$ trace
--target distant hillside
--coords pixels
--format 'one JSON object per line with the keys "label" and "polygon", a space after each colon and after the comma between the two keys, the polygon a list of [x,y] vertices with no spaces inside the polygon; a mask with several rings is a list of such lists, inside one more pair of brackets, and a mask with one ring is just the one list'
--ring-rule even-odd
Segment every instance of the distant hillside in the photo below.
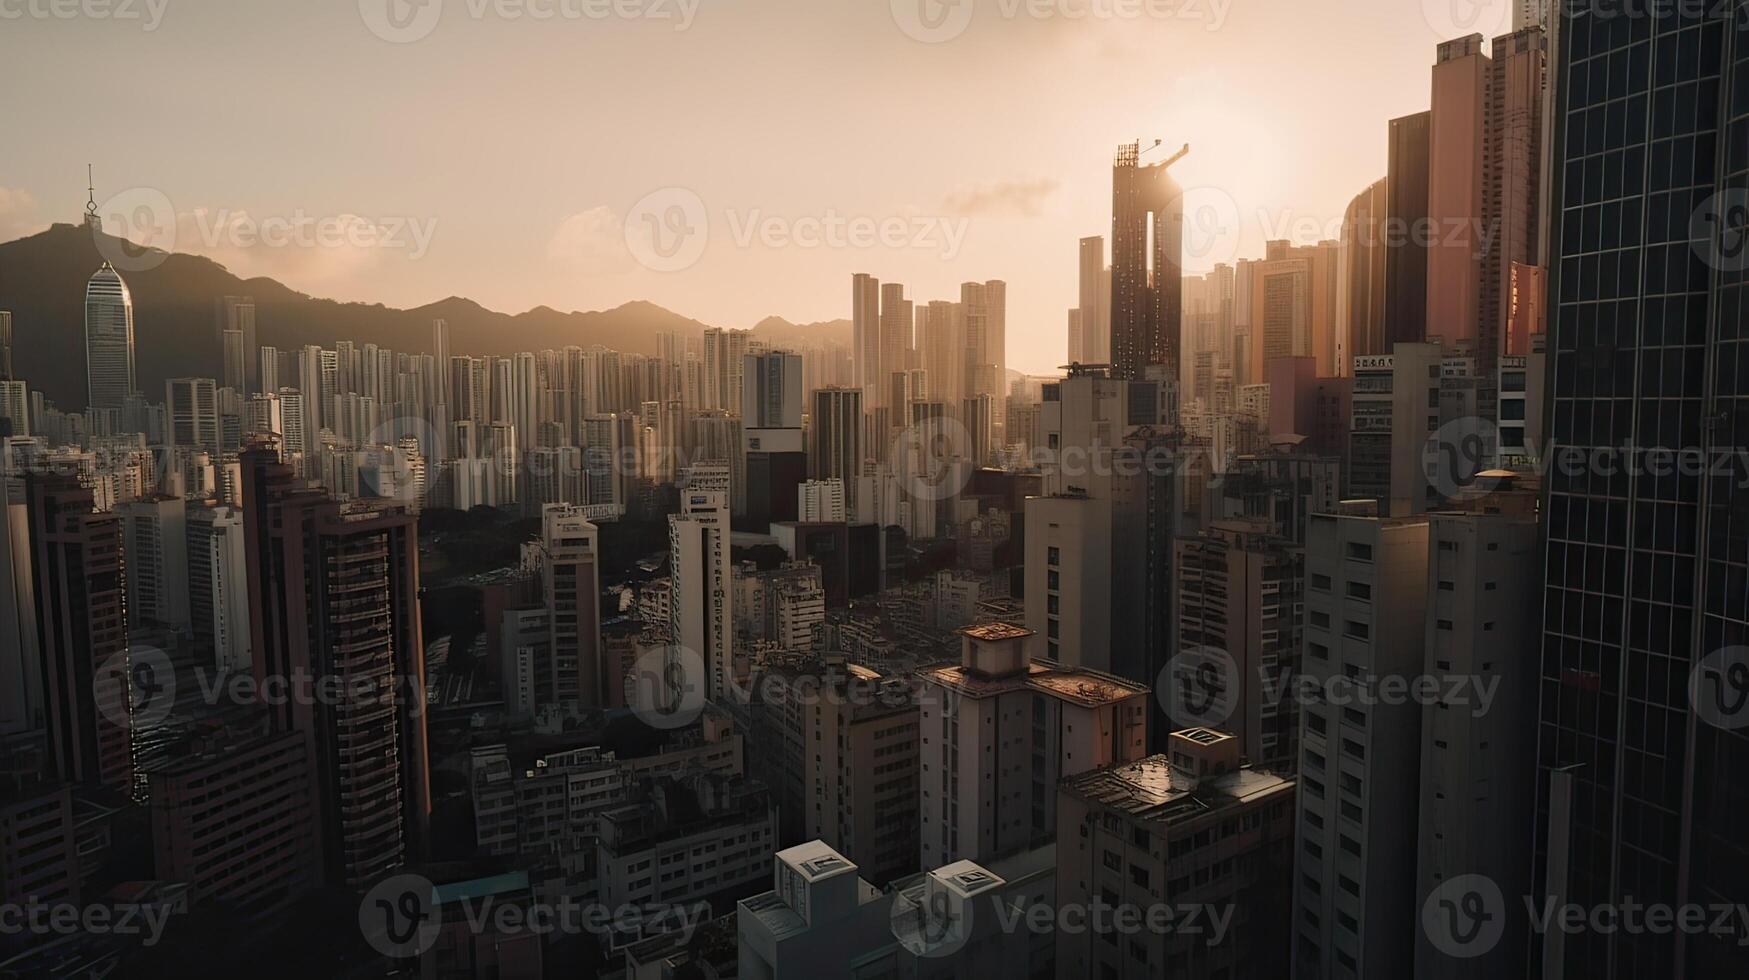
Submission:
{"label": "distant hillside", "polygon": [[[256,302],[259,344],[288,350],[311,344],[330,346],[343,338],[405,352],[430,352],[433,318],[448,320],[453,353],[491,354],[597,344],[628,352],[655,353],[657,333],[701,334],[708,325],[641,300],[608,311],[562,313],[543,306],[515,315],[490,310],[458,296],[411,310],[309,297],[268,278],[241,279],[207,258],[173,253],[147,272],[123,272],[135,306],[138,383],[149,396],[160,398],[166,377],[220,375],[221,353],[215,337],[215,302],[225,295],[251,295]],[[0,245],[0,309],[14,312],[16,371],[36,389],[68,410],[80,410],[85,402],[83,298],[85,282],[104,260],[92,235],[83,227],[58,223],[43,233]],[[829,337],[848,344],[848,321],[799,326],[771,317],[755,327],[757,335],[773,344],[816,343]]]}

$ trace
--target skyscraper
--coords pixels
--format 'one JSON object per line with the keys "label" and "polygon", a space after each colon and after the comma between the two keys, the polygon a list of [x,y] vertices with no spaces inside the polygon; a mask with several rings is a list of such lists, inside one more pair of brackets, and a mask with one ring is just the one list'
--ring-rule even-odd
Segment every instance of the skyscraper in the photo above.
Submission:
{"label": "skyscraper", "polygon": [[169,445],[209,453],[216,459],[220,451],[219,416],[214,380],[209,378],[177,378],[166,382],[166,411]]}
{"label": "skyscraper", "polygon": [[135,344],[133,308],[128,287],[111,265],[106,261],[88,282],[85,300],[85,326],[88,403],[92,409],[119,411],[129,394],[135,391]]}
{"label": "skyscraper", "polygon": [[1079,323],[1081,334],[1081,356],[1086,363],[1106,363],[1110,356],[1110,306],[1111,298],[1105,261],[1105,240],[1103,236],[1089,236],[1079,241]]}
{"label": "skyscraper", "polygon": [[883,390],[878,377],[880,358],[880,312],[881,290],[880,282],[871,276],[859,273],[853,276],[852,317],[854,366],[857,386],[862,389],[865,406],[870,409],[880,406]]}
{"label": "skyscraper", "polygon": [[[1736,26],[1749,8],[1734,0],[1734,19],[1691,8],[1628,22],[1560,5],[1551,296],[1551,438],[1567,450],[1610,462],[1619,446],[1679,448],[1706,466],[1553,468],[1549,480],[1538,781],[1537,880],[1540,896],[1585,907],[1739,903],[1748,859],[1740,816],[1749,805],[1749,728],[1732,712],[1731,649],[1749,630],[1741,583],[1749,516],[1735,450],[1749,441],[1749,387],[1736,369],[1746,300],[1742,198],[1749,181],[1744,135],[1749,123],[1749,49]],[[1742,970],[1740,934],[1615,929],[1544,937],[1544,963],[1570,977],[1718,977]]]}
{"label": "skyscraper", "polygon": [[1385,239],[1389,178],[1375,182],[1353,200],[1345,213],[1340,256],[1340,294],[1338,328],[1346,333],[1347,355],[1336,365],[1338,377],[1352,374],[1352,357],[1389,354],[1385,311],[1387,261],[1389,252]]}
{"label": "skyscraper", "polygon": [[1386,350],[1377,353],[1387,354],[1396,343],[1422,343],[1427,337],[1430,134],[1431,112],[1425,112],[1390,120],[1389,131],[1386,219],[1385,298]]}
{"label": "skyscraper", "polygon": [[1112,282],[1110,312],[1113,377],[1124,380],[1140,380],[1147,365],[1166,365],[1173,379],[1180,373],[1183,224],[1183,194],[1167,169],[1188,151],[1188,147],[1161,163],[1142,165],[1140,143],[1119,146],[1113,168]]}
{"label": "skyscraper", "polygon": [[1428,250],[1426,331],[1429,339],[1438,338],[1450,351],[1461,342],[1475,343],[1481,287],[1485,139],[1488,134],[1487,118],[1490,59],[1482,53],[1483,36],[1474,34],[1440,44],[1432,77],[1428,185],[1428,212],[1431,246]]}
{"label": "skyscraper", "polygon": [[431,808],[425,722],[424,665],[415,520],[404,511],[375,502],[343,503],[303,482],[278,461],[277,449],[269,439],[256,441],[242,453],[250,615],[256,680],[286,683],[301,677],[322,685],[338,683],[344,695],[337,698],[287,698],[268,705],[275,729],[302,731],[313,748],[314,798],[327,881],[355,888],[421,855]]}
{"label": "skyscraper", "polygon": [[[879,324],[879,347],[875,383],[885,389],[890,389],[893,375],[906,371],[913,344],[913,302],[905,298],[903,283],[883,283],[880,290],[881,304]],[[890,398],[886,404],[896,407]]]}
{"label": "skyscraper", "polygon": [[234,389],[244,396],[263,390],[260,382],[255,304],[251,296],[225,296],[218,300],[215,318],[223,359],[222,386]]}
{"label": "skyscraper", "polygon": [[51,771],[58,780],[128,792],[132,778],[129,681],[137,681],[128,669],[128,623],[122,525],[115,515],[95,513],[93,492],[72,475],[32,473],[25,480],[30,522],[39,649],[42,655]]}
{"label": "skyscraper", "polygon": [[10,381],[15,380],[13,372],[13,316],[10,311],[0,310],[0,381]]}
{"label": "skyscraper", "polygon": [[550,695],[536,700],[537,704],[552,703],[594,707],[606,705],[606,681],[601,658],[599,540],[597,527],[588,521],[580,508],[548,505],[543,512],[543,578],[550,633],[550,670],[535,679],[536,692]]}
{"label": "skyscraper", "polygon": [[1484,190],[1481,220],[1484,250],[1480,258],[1481,291],[1478,306],[1478,367],[1485,375],[1494,371],[1502,354],[1528,354],[1527,342],[1514,349],[1509,339],[1515,292],[1526,293],[1519,305],[1528,307],[1541,301],[1542,282],[1538,277],[1524,273],[1515,284],[1515,266],[1537,268],[1540,273],[1544,122],[1548,71],[1546,33],[1538,26],[1494,39],[1491,51],[1484,163]]}
{"label": "skyscraper", "polygon": [[808,451],[810,459],[809,476],[816,480],[836,478],[843,480],[849,489],[862,474],[864,454],[861,447],[862,423],[862,392],[848,388],[825,388],[813,391]]}
{"label": "skyscraper", "polygon": [[698,463],[691,468],[681,492],[681,513],[670,516],[672,598],[670,632],[673,642],[702,665],[706,673],[706,693],[712,701],[722,701],[734,676],[731,573],[729,465],[721,463]]}

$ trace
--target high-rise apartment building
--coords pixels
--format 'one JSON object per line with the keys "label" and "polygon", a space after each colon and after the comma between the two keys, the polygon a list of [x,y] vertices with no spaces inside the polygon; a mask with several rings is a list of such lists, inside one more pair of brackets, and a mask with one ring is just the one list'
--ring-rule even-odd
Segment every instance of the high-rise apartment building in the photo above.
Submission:
{"label": "high-rise apartment building", "polygon": [[185,504],[180,497],[165,497],[117,503],[113,513],[122,521],[124,551],[127,567],[129,619],[134,630],[149,626],[173,629],[188,629],[191,625],[186,514]]}
{"label": "high-rise apartment building", "polygon": [[604,705],[606,681],[603,668],[600,605],[599,533],[581,508],[564,505],[546,506],[542,516],[542,575],[550,633],[546,678],[536,680],[536,689],[550,692],[550,700],[537,702],[536,708],[546,703],[592,707]]}
{"label": "high-rise apartment building", "polygon": [[681,492],[681,512],[669,517],[672,594],[670,636],[692,663],[701,664],[705,672],[705,692],[712,701],[723,701],[735,679],[728,466],[718,463],[698,463],[691,468]]}
{"label": "high-rise apartment building", "polygon": [[1461,958],[1436,943],[1443,931],[1422,928],[1417,935],[1413,976],[1435,980],[1457,980],[1487,973],[1510,975],[1524,971],[1531,922],[1518,903],[1530,890],[1534,782],[1542,565],[1535,490],[1516,490],[1509,481],[1480,487],[1429,516],[1424,675],[1441,691],[1463,694],[1423,706],[1417,824],[1419,831],[1415,909],[1420,910],[1446,883],[1478,874],[1493,882],[1510,904],[1502,913],[1498,944]]}
{"label": "high-rise apartment building", "polygon": [[209,645],[216,669],[226,672],[250,671],[253,663],[247,552],[242,509],[227,504],[189,503],[186,512],[187,593],[192,631],[197,640]]}
{"label": "high-rise apartment building", "polygon": [[1293,868],[1294,783],[1274,773],[1242,765],[1236,737],[1207,729],[1193,728],[1170,734],[1169,753],[1064,778],[1058,794],[1058,827],[1078,829],[1060,835],[1056,845],[1057,908],[1093,908],[1097,903],[1142,914],[1165,905],[1229,910],[1234,915],[1221,942],[1190,930],[1146,928],[1124,937],[1097,928],[1056,931],[1058,976],[1193,980],[1219,976],[1242,980],[1276,980],[1286,975],[1290,902],[1282,886]]}
{"label": "high-rise apartment building", "polygon": [[1224,692],[1219,703],[1231,709],[1230,717],[1197,719],[1235,734],[1237,751],[1254,766],[1288,774],[1297,768],[1298,714],[1293,698],[1277,696],[1300,671],[1304,555],[1292,542],[1277,535],[1270,521],[1260,518],[1248,520],[1216,520],[1199,536],[1177,540],[1177,610],[1180,650],[1200,649],[1228,659],[1239,690]]}
{"label": "high-rise apartment building", "polygon": [[71,475],[32,473],[25,480],[31,533],[38,648],[42,656],[50,772],[59,780],[124,792],[130,791],[132,777],[131,714],[126,572],[122,521],[113,514],[96,514],[92,491]]}
{"label": "high-rise apartment building", "polygon": [[260,383],[256,310],[253,298],[246,296],[225,296],[216,301],[215,326],[220,344],[223,368],[222,387],[230,388],[245,397],[264,389]]}
{"label": "high-rise apartment building", "polygon": [[961,629],[962,657],[958,665],[931,669],[921,673],[921,855],[924,868],[938,868],[960,860],[983,860],[1049,841],[1057,830],[1056,786],[1061,778],[1100,767],[1137,761],[1146,755],[1150,688],[1109,674],[1029,658],[1030,630],[1001,623],[988,623]]}
{"label": "high-rise apartment building", "polygon": [[211,378],[179,378],[166,381],[166,408],[169,445],[204,452],[216,458],[220,451],[220,424],[215,383]]}
{"label": "high-rise apartment building", "polygon": [[196,732],[172,748],[170,757],[147,773],[155,870],[167,879],[189,883],[191,904],[219,904],[245,919],[259,921],[284,912],[294,900],[320,885],[323,845],[316,832],[320,815],[314,811],[309,745],[301,733],[264,728],[259,731],[220,729]]}
{"label": "high-rise apartment building", "polygon": [[1355,357],[1348,452],[1349,470],[1347,497],[1378,499],[1385,514],[1403,516],[1425,511],[1437,492],[1427,472],[1426,446],[1441,427],[1440,393],[1443,352],[1439,344],[1398,344],[1390,355]]}
{"label": "high-rise apartment building", "polygon": [[416,521],[403,510],[373,502],[342,503],[296,479],[270,441],[256,441],[241,454],[252,640],[257,680],[308,678],[315,684],[338,677],[347,696],[335,699],[288,699],[267,705],[276,731],[302,732],[311,746],[314,810],[319,822],[325,881],[355,888],[422,854],[431,809],[425,721],[423,640],[420,614]]}
{"label": "high-rise apartment building", "polygon": [[779,843],[820,839],[858,863],[870,880],[883,885],[917,870],[919,713],[914,693],[902,677],[886,677],[866,667],[805,657],[775,659],[758,677],[753,740],[752,775],[773,788],[779,811]]}
{"label": "high-rise apartment building", "polygon": [[1379,698],[1381,681],[1414,679],[1422,670],[1428,581],[1428,524],[1426,518],[1378,518],[1376,506],[1356,504],[1350,511],[1312,516],[1307,541],[1303,674],[1313,691],[1348,692],[1342,705],[1333,697],[1302,703],[1294,891],[1294,978],[1396,978],[1410,976],[1421,911],[1414,892],[1422,707],[1407,698]]}
{"label": "high-rise apartment building", "polygon": [[35,588],[31,516],[21,480],[0,475],[0,736],[45,728],[44,680],[37,628],[38,612]]}
{"label": "high-rise apartment building", "polygon": [[878,279],[860,273],[853,276],[852,301],[853,357],[857,386],[862,391],[865,406],[870,409],[884,405],[884,387],[879,375],[881,362],[881,285]]}

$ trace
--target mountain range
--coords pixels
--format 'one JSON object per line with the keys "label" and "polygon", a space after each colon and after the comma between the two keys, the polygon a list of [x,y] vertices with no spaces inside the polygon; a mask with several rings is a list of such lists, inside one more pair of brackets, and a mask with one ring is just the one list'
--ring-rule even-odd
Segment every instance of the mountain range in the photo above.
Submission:
{"label": "mountain range", "polygon": [[[451,354],[500,355],[566,347],[599,345],[627,352],[656,354],[658,333],[672,332],[699,337],[709,325],[641,300],[603,311],[563,312],[542,306],[514,315],[488,309],[472,300],[453,296],[412,310],[308,296],[269,278],[241,279],[210,259],[181,253],[156,253],[151,269],[121,272],[131,294],[135,317],[137,386],[153,401],[161,397],[166,378],[221,376],[222,356],[215,323],[221,297],[251,296],[256,306],[257,343],[288,351],[308,345],[332,346],[338,340],[372,343],[402,353],[431,353],[434,318],[449,322]],[[141,254],[140,248],[82,226],[59,223],[40,233],[0,245],[0,309],[13,312],[15,374],[65,410],[80,411],[86,402],[83,306],[85,283],[110,254]],[[851,329],[847,319],[802,325],[771,316],[752,327],[757,337],[770,344],[817,346],[825,339],[849,344]]]}

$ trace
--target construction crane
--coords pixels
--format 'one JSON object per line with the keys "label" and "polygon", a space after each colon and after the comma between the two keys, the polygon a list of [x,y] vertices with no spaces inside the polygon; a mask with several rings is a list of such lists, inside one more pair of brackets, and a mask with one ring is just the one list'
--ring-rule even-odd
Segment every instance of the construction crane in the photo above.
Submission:
{"label": "construction crane", "polygon": [[[1190,144],[1186,143],[1172,156],[1159,164],[1153,165],[1163,168],[1169,168],[1189,154],[1191,149]],[[1138,163],[1140,156],[1159,148],[1163,145],[1163,140],[1156,139],[1150,147],[1138,154]]]}

